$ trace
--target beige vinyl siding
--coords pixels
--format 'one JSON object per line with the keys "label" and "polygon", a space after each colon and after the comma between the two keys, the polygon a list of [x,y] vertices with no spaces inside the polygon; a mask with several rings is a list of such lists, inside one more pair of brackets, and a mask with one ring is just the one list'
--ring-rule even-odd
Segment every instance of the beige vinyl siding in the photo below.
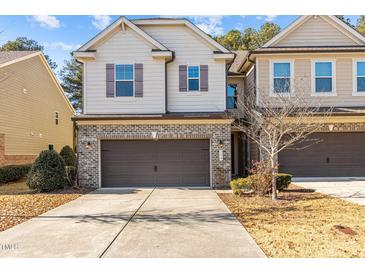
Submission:
{"label": "beige vinyl siding", "polygon": [[[125,32],[118,30],[107,40],[100,44],[97,48],[97,54],[96,61],[92,61],[85,63],[85,114],[156,114],[165,112],[165,67],[164,60],[153,59],[151,55],[151,51],[154,47],[138,34],[128,27]],[[128,64],[143,63],[143,97],[122,97],[106,98],[106,76],[105,67],[107,63],[118,64]]]}
{"label": "beige vinyl siding", "polygon": [[[53,144],[56,151],[59,151],[65,145],[73,146],[73,124],[71,120],[73,113],[69,106],[52,79],[39,56],[35,57],[9,65],[0,69],[0,75],[6,74],[10,76],[4,80],[0,80],[0,133],[5,135],[5,154],[10,155],[36,155],[43,150],[48,149],[48,144]],[[59,125],[55,125],[54,114],[55,110],[59,112]]]}
{"label": "beige vinyl siding", "polygon": [[[258,75],[258,88],[259,96],[269,96],[269,90],[271,78],[270,71],[270,61],[279,60],[281,61],[287,59],[293,60],[294,64],[294,91],[304,97],[309,102],[316,104],[320,103],[323,106],[365,106],[365,96],[353,96],[353,80],[353,60],[357,58],[364,58],[365,55],[351,55],[339,54],[337,55],[308,55],[304,56],[296,55],[281,57],[260,57],[256,60]],[[332,60],[335,62],[336,72],[335,78],[336,90],[336,96],[312,96],[312,61],[316,61],[318,60]],[[273,101],[276,97],[270,97]]]}
{"label": "beige vinyl siding", "polygon": [[313,16],[310,18],[301,25],[288,34],[288,35],[278,42],[271,46],[280,47],[303,46],[340,46],[359,45],[357,43],[342,32],[319,16],[315,18]]}
{"label": "beige vinyl siding", "polygon": [[[226,80],[225,76],[226,70],[224,61],[215,61],[213,57],[213,51],[217,50],[191,30],[185,26],[180,25],[172,26],[151,26],[139,26],[147,33],[171,50],[175,52],[175,59],[172,63],[168,64],[168,111],[173,112],[212,112],[225,110],[225,102]],[[179,92],[179,65],[208,65],[208,92],[188,93],[190,92]]]}

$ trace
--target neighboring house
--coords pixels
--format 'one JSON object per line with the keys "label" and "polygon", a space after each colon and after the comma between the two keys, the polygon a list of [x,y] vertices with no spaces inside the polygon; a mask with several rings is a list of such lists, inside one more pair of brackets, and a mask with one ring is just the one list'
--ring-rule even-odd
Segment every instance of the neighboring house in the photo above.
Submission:
{"label": "neighboring house", "polygon": [[12,164],[20,164],[33,162],[40,152],[51,147],[58,151],[65,145],[73,146],[73,124],[71,118],[75,113],[73,108],[63,91],[42,53],[33,51],[10,51],[6,52],[0,52],[0,166]]}
{"label": "neighboring house", "polygon": [[74,117],[77,127],[79,170],[79,179],[81,184],[97,187],[140,186],[205,186],[218,187],[227,185],[231,177],[231,120],[226,114],[226,97],[227,69],[235,55],[226,49],[186,19],[157,19],[129,20],[124,17],[120,18],[76,51],[74,55],[84,66],[83,114]]}
{"label": "neighboring house", "polygon": [[[334,107],[333,114],[323,126],[322,130],[312,136],[321,141],[303,150],[286,150],[279,154],[278,158],[280,171],[290,173],[298,177],[346,177],[365,176],[365,37],[364,37],[335,16],[302,16],[292,24],[268,42],[261,48],[251,52],[248,57],[241,65],[237,72],[246,74],[245,83],[251,83],[251,89],[244,92],[254,91],[257,96],[266,96],[275,102],[278,92],[287,94],[300,93],[308,102],[319,103],[323,108]],[[250,79],[249,69],[254,72]]]}

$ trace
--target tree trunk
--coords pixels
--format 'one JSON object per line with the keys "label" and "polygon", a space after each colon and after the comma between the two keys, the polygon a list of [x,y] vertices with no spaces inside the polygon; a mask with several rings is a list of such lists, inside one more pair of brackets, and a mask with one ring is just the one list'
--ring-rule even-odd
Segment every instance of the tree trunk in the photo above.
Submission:
{"label": "tree trunk", "polygon": [[277,194],[276,177],[278,172],[277,169],[274,156],[270,156],[270,160],[272,177],[272,200],[277,200]]}

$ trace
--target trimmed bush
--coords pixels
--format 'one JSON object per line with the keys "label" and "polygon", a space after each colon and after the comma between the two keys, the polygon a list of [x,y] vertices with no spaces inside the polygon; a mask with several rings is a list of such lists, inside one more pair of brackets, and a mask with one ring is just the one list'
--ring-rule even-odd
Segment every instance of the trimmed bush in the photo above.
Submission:
{"label": "trimmed bush", "polygon": [[250,177],[246,177],[248,178],[238,178],[230,181],[230,186],[234,194],[239,195],[243,193],[244,192],[250,191],[252,188],[252,181]]}
{"label": "trimmed bush", "polygon": [[63,187],[67,184],[67,180],[65,168],[65,163],[63,159],[56,151],[52,150],[46,150],[42,151],[34,163],[28,175],[27,184],[31,189],[35,189],[39,191],[52,191]]}
{"label": "trimmed bush", "polygon": [[276,178],[276,182],[277,188],[278,190],[282,190],[286,188],[290,185],[292,179],[292,175],[291,174],[279,173],[278,173]]}
{"label": "trimmed bush", "polygon": [[72,166],[66,166],[66,171],[67,181],[69,186],[74,186],[76,182],[77,176],[77,171],[76,167]]}
{"label": "trimmed bush", "polygon": [[9,182],[16,181],[27,175],[30,170],[32,165],[30,164],[27,164],[23,165],[11,165],[0,167],[0,184]]}
{"label": "trimmed bush", "polygon": [[70,146],[67,145],[63,147],[60,152],[60,156],[64,159],[66,167],[67,166],[76,166],[76,156],[73,150]]}

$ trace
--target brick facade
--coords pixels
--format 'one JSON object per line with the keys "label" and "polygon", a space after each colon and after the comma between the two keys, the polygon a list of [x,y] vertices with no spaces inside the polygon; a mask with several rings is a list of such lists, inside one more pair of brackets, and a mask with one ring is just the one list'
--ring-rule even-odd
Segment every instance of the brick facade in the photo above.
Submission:
{"label": "brick facade", "polygon": [[[211,124],[161,124],[111,125],[78,125],[78,153],[79,181],[81,185],[99,187],[99,141],[105,139],[133,140],[135,139],[152,140],[152,132],[156,132],[159,139],[210,139],[211,145],[211,179],[213,187],[223,187],[228,186],[231,176],[231,125],[227,123]],[[219,149],[223,150],[223,161],[219,160]],[[220,141],[223,141],[223,147],[220,148]]]}
{"label": "brick facade", "polygon": [[33,163],[37,156],[38,155],[6,155],[5,152],[5,136],[4,134],[0,134],[0,166],[10,165],[25,164],[29,164]]}

